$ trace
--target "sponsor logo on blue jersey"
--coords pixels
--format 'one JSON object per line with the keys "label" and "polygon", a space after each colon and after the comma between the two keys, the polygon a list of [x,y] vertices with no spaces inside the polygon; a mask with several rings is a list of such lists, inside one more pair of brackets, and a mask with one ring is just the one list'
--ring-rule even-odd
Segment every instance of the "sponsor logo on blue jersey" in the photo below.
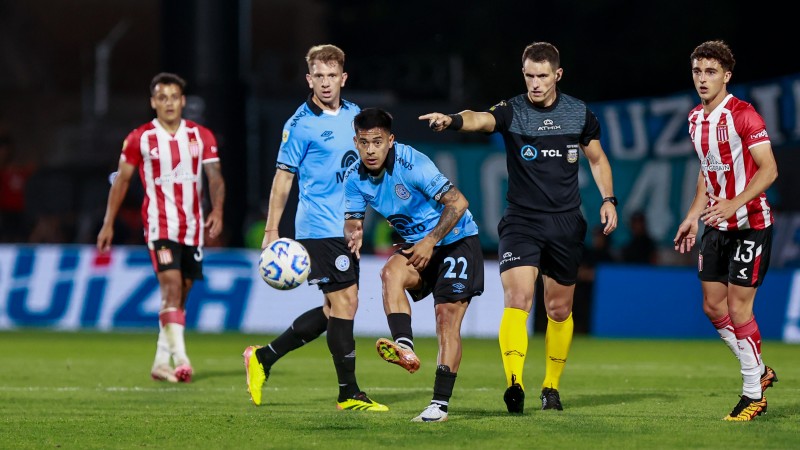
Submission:
{"label": "sponsor logo on blue jersey", "polygon": [[332,139],[334,139],[333,131],[327,130],[320,135],[324,140],[326,142]]}
{"label": "sponsor logo on blue jersey", "polygon": [[341,183],[344,181],[348,168],[359,159],[358,153],[353,150],[348,150],[344,155],[341,160],[340,166],[341,170],[336,173],[336,182]]}
{"label": "sponsor logo on blue jersey", "polygon": [[403,214],[396,214],[388,217],[387,219],[396,231],[403,237],[412,235],[423,232],[425,228],[423,224],[414,224],[411,217]]}
{"label": "sponsor logo on blue jersey", "polygon": [[295,127],[300,119],[305,116],[308,115],[308,111],[302,110],[304,111],[301,111],[292,118],[291,121],[290,125],[291,127]]}
{"label": "sponsor logo on blue jersey", "polygon": [[400,164],[403,167],[408,170],[413,170],[413,164],[399,156],[396,158],[396,162]]}

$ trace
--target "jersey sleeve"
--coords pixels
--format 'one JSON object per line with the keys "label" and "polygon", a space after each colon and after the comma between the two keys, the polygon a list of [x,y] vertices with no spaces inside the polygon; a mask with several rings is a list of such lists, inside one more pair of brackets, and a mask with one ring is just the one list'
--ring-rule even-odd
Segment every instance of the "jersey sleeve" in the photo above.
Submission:
{"label": "jersey sleeve", "polygon": [[276,168],[292,173],[296,173],[299,166],[306,154],[309,144],[309,140],[301,125],[297,123],[293,127],[289,120],[284,126],[278,154]]}
{"label": "jersey sleeve", "polygon": [[424,193],[427,198],[432,198],[438,202],[443,194],[451,189],[453,185],[446,176],[442,174],[428,156],[417,151],[415,158],[414,169],[411,173],[410,179],[412,186]]}
{"label": "jersey sleeve", "polygon": [[513,115],[513,109],[507,101],[501,101],[486,111],[494,116],[496,124],[494,132],[500,132],[507,131],[512,123]]}
{"label": "jersey sleeve", "polygon": [[364,220],[367,214],[367,202],[358,186],[358,172],[350,171],[344,181],[344,220]]}
{"label": "jersey sleeve", "polygon": [[123,142],[121,152],[120,160],[134,166],[138,166],[142,163],[142,158],[140,146],[140,142],[141,136],[138,130],[133,130],[128,135]]}
{"label": "jersey sleeve", "polygon": [[737,132],[742,138],[744,146],[750,148],[756,145],[770,142],[765,123],[762,117],[756,111],[753,106],[748,104],[741,114],[734,115],[735,125]]}
{"label": "jersey sleeve", "polygon": [[587,106],[586,113],[585,124],[580,137],[580,144],[584,146],[588,145],[593,140],[599,140],[601,136],[601,129],[600,122],[592,111]]}
{"label": "jersey sleeve", "polygon": [[203,163],[208,163],[215,162],[219,161],[218,148],[216,139],[213,133],[208,129],[204,127],[200,127],[200,134],[204,144],[203,153]]}
{"label": "jersey sleeve", "polygon": [[362,193],[358,187],[358,179],[359,175],[357,170],[352,169],[356,166],[354,164],[348,171],[344,181],[345,201],[345,213],[344,220],[350,220],[354,219],[359,220],[364,220],[366,212],[367,203]]}

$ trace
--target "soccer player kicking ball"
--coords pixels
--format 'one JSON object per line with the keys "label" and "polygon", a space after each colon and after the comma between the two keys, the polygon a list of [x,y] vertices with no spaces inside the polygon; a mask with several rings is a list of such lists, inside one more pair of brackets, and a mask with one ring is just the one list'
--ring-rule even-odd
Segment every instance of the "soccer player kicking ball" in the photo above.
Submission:
{"label": "soccer player kicking ball", "polygon": [[674,239],[675,249],[681,253],[689,252],[696,240],[699,219],[705,224],[698,257],[698,271],[703,293],[703,309],[721,337],[739,360],[743,383],[742,396],[725,421],[749,421],[767,411],[767,401],[762,392],[778,380],[775,372],[762,361],[760,332],[753,313],[755,295],[766,274],[770,260],[773,217],[765,192],[777,177],[777,167],[763,119],[752,106],[728,93],[727,88],[735,62],[730,48],[722,41],[708,41],[695,48],[690,58],[694,84],[701,101],[688,116],[690,136],[701,162],[695,198]]}
{"label": "soccer player kicking ball", "polygon": [[392,117],[383,110],[371,108],[360,112],[354,119],[355,141],[361,159],[348,169],[345,180],[345,237],[352,252],[359,258],[363,235],[363,222],[368,205],[384,216],[406,242],[388,259],[381,272],[384,306],[393,340],[381,339],[377,342],[378,353],[388,362],[400,365],[413,374],[421,365],[414,351],[410,304],[405,292],[416,302],[433,293],[439,351],[432,401],[412,422],[442,422],[448,420],[448,409],[462,355],[461,323],[472,297],[482,294],[484,281],[483,258],[478,237],[478,228],[468,208],[468,202],[459,190],[441,173],[428,157],[409,146],[396,142],[392,130]]}

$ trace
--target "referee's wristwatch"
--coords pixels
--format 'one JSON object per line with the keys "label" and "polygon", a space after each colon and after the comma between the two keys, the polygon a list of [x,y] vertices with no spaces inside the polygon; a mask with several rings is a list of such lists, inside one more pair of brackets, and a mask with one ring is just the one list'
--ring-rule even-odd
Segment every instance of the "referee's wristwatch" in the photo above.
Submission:
{"label": "referee's wristwatch", "polygon": [[603,198],[603,203],[608,202],[615,206],[615,208],[618,204],[618,201],[616,197],[614,196],[609,196],[611,197],[607,197]]}

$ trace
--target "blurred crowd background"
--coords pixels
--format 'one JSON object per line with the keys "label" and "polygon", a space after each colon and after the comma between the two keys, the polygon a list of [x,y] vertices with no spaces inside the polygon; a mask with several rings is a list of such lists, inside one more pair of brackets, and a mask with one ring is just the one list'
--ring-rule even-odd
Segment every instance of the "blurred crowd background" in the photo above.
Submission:
{"label": "blurred crowd background", "polygon": [[[7,243],[94,243],[104,213],[111,172],[115,171],[123,138],[132,129],[154,117],[149,107],[148,83],[156,72],[172,70],[188,80],[186,117],[207,125],[217,134],[227,188],[224,235],[209,246],[260,247],[266,205],[282,126],[307,94],[305,52],[313,44],[334,43],[346,50],[349,78],[343,96],[364,106],[382,106],[395,114],[397,139],[422,149],[466,145],[494,145],[492,136],[430,132],[416,117],[430,111],[454,112],[468,108],[481,110],[524,91],[519,62],[523,47],[534,40],[547,40],[560,47],[565,74],[560,89],[592,104],[692,91],[688,54],[701,41],[719,38],[729,41],[738,60],[732,84],[753,82],[800,73],[800,63],[792,52],[791,18],[767,2],[741,7],[733,2],[675,0],[671,2],[602,1],[522,2],[426,2],[286,0],[123,0],[28,1],[0,0],[0,241]],[[587,238],[586,279],[596,263],[692,264],[692,258],[678,258],[663,239],[653,238],[646,210],[635,210],[621,216],[621,232],[606,238],[594,228]],[[141,186],[134,182],[119,216],[115,244],[141,245]],[[782,192],[792,192],[796,186],[785,162],[797,163],[797,133],[783,146],[776,145]],[[382,222],[372,228],[374,251],[379,252],[394,238]],[[772,198],[777,211],[800,211],[791,195]],[[292,235],[293,210],[288,211],[281,226],[282,235]]]}

